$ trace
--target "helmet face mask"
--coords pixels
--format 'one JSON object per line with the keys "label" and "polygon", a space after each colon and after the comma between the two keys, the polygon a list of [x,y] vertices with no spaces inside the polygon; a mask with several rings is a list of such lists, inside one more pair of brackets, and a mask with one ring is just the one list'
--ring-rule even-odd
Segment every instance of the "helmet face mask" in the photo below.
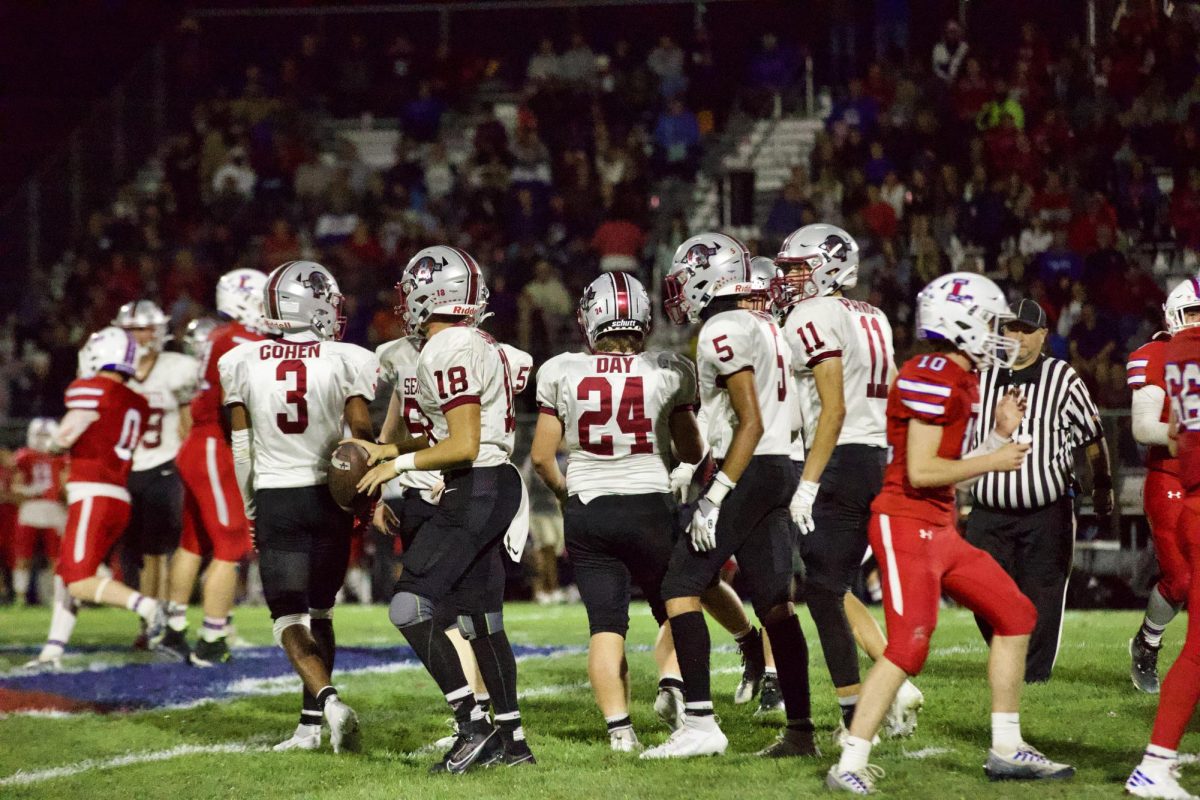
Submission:
{"label": "helmet face mask", "polygon": [[1173,335],[1183,330],[1200,325],[1200,278],[1189,278],[1181,283],[1172,290],[1163,306],[1164,315],[1169,332]]}
{"label": "helmet face mask", "polygon": [[422,249],[410,259],[395,287],[398,303],[394,312],[402,319],[407,335],[423,335],[424,328],[433,316],[462,317],[469,325],[476,325],[486,318],[486,309],[489,293],[484,281],[482,270],[474,258],[461,249],[447,246],[436,246]]}
{"label": "helmet face mask", "polygon": [[772,287],[775,304],[782,308],[803,300],[856,286],[859,261],[859,246],[850,234],[836,226],[819,223],[800,228],[786,238],[775,260],[778,272]]}
{"label": "helmet face mask", "polygon": [[1003,293],[989,278],[973,273],[959,272],[941,276],[925,287],[917,296],[916,332],[919,339],[948,342],[969,358],[979,370],[993,366],[1012,367],[1019,353],[1019,341],[1001,334],[1004,323],[1013,317]]}
{"label": "helmet face mask", "polygon": [[673,258],[671,270],[664,278],[664,309],[672,324],[681,325],[697,321],[702,312],[715,297],[748,295],[753,292],[749,250],[734,237],[718,233],[706,233],[689,238],[678,247]]}
{"label": "helmet face mask", "polygon": [[309,331],[322,340],[339,340],[344,332],[346,320],[343,314],[344,299],[332,274],[319,263],[308,261],[293,261],[276,268],[266,280],[263,302],[266,313],[264,321],[267,326],[280,332]]}

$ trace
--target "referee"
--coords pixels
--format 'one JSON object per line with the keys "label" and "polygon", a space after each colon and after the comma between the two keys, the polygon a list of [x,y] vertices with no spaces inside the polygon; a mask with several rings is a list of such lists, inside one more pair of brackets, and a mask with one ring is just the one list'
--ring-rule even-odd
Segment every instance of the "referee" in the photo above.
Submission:
{"label": "referee", "polygon": [[[981,445],[982,433],[992,431],[995,404],[1010,387],[1020,390],[1027,402],[1027,411],[1016,434],[1032,439],[1032,447],[1022,467],[1018,471],[985,474],[973,487],[973,509],[967,520],[967,541],[991,554],[1035,605],[1039,616],[1028,649],[1025,678],[1027,682],[1048,682],[1058,653],[1067,582],[1072,562],[1075,534],[1074,497],[1077,487],[1073,470],[1075,448],[1085,447],[1092,475],[1094,513],[1106,517],[1113,509],[1112,480],[1107,449],[1096,408],[1081,378],[1068,363],[1042,354],[1047,333],[1045,312],[1035,301],[1023,299],[1014,318],[1006,323],[1003,333],[1019,342],[1019,353],[1012,368],[991,367],[980,375],[981,412],[970,447]],[[990,643],[991,628],[977,616],[977,624]]]}

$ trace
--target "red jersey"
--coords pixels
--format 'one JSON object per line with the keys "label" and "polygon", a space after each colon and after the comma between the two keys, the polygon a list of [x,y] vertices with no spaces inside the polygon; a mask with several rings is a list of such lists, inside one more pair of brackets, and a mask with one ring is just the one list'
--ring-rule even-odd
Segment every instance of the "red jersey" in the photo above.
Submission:
{"label": "red jersey", "polygon": [[[1135,392],[1140,388],[1146,386],[1157,386],[1165,391],[1166,387],[1164,371],[1166,362],[1165,356],[1171,337],[1167,332],[1160,332],[1130,355],[1127,364],[1127,383],[1130,389]],[[1147,469],[1163,471],[1173,475],[1178,475],[1179,460],[1171,456],[1167,447],[1162,445],[1152,445],[1147,448],[1146,457]],[[1164,397],[1160,420],[1165,423],[1169,421],[1170,400]]]}
{"label": "red jersey", "polygon": [[27,448],[23,448],[15,454],[15,465],[29,493],[24,499],[41,499],[59,502],[62,497],[62,489],[61,474],[66,462],[65,458]]}
{"label": "red jersey", "polygon": [[1165,357],[1166,390],[1178,423],[1177,449],[1179,460],[1179,477],[1189,501],[1200,500],[1200,326],[1185,329],[1172,337],[1166,348]]}
{"label": "red jersey", "polygon": [[70,384],[65,393],[65,404],[69,412],[76,410],[90,411],[100,415],[87,428],[71,448],[68,483],[102,483],[125,488],[132,463],[133,452],[139,440],[150,412],[148,402],[140,395],[121,383],[102,377],[86,379],[77,379]]}
{"label": "red jersey", "polygon": [[[208,338],[205,356],[202,361],[200,388],[190,405],[194,431],[209,435],[215,434],[212,428],[221,426],[222,390],[217,364],[223,355],[241,343],[262,340],[264,336],[248,329],[238,322],[230,322],[213,330]],[[207,431],[198,430],[207,427]]]}
{"label": "red jersey", "polygon": [[958,460],[968,446],[979,409],[978,375],[961,367],[948,357],[936,353],[913,357],[902,366],[888,396],[887,413],[887,435],[889,459],[885,472],[883,488],[872,504],[873,513],[917,519],[936,525],[954,526],[956,517],[955,486],[917,488],[911,485],[907,473],[907,444],[909,420],[914,419],[944,428],[937,455],[942,458]]}

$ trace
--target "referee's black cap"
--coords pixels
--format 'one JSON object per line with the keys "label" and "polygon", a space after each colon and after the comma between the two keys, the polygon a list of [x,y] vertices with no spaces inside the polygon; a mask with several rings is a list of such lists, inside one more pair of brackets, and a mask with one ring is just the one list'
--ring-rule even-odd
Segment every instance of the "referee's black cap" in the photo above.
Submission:
{"label": "referee's black cap", "polygon": [[1007,325],[1019,324],[1027,326],[1032,330],[1039,330],[1047,327],[1047,319],[1044,309],[1035,301],[1027,298],[1021,300],[1013,318],[1006,321]]}

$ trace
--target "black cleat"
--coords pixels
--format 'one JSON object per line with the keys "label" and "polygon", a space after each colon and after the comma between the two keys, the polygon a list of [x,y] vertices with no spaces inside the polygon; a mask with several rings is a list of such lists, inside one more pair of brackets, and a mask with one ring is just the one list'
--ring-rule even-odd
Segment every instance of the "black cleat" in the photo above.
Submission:
{"label": "black cleat", "polygon": [[529,765],[535,765],[537,762],[525,739],[516,740],[509,734],[503,736],[503,751],[502,758],[498,759],[495,763],[510,767]]}
{"label": "black cleat", "polygon": [[813,731],[800,731],[786,728],[771,745],[758,752],[758,756],[768,758],[818,757],[822,754],[816,744]]}
{"label": "black cleat", "polygon": [[444,757],[442,763],[431,768],[430,773],[446,771],[452,774],[461,774],[476,766],[488,766],[503,758],[504,748],[500,733],[487,719],[471,722],[461,727],[454,744]]}
{"label": "black cleat", "polygon": [[777,676],[771,675],[764,678],[761,693],[759,706],[754,713],[758,715],[767,714],[784,710],[783,699]]}
{"label": "black cleat", "polygon": [[226,640],[223,636],[215,641],[207,641],[201,638],[197,643],[192,659],[193,664],[200,666],[211,666],[222,663],[226,663],[232,660],[232,655]]}
{"label": "black cleat", "polygon": [[1158,656],[1162,646],[1154,647],[1147,643],[1140,631],[1130,642],[1129,649],[1131,657],[1131,677],[1134,687],[1139,691],[1150,694],[1158,694],[1160,690],[1160,682],[1158,672]]}
{"label": "black cleat", "polygon": [[172,629],[168,629],[156,648],[160,652],[174,656],[186,664],[190,661],[191,651],[187,641],[185,632]]}
{"label": "black cleat", "polygon": [[742,677],[735,691],[734,704],[744,704],[749,702],[758,694],[763,682],[765,670],[765,662],[764,647],[761,632],[757,629],[752,629],[752,633],[743,640],[738,642],[743,668]]}

